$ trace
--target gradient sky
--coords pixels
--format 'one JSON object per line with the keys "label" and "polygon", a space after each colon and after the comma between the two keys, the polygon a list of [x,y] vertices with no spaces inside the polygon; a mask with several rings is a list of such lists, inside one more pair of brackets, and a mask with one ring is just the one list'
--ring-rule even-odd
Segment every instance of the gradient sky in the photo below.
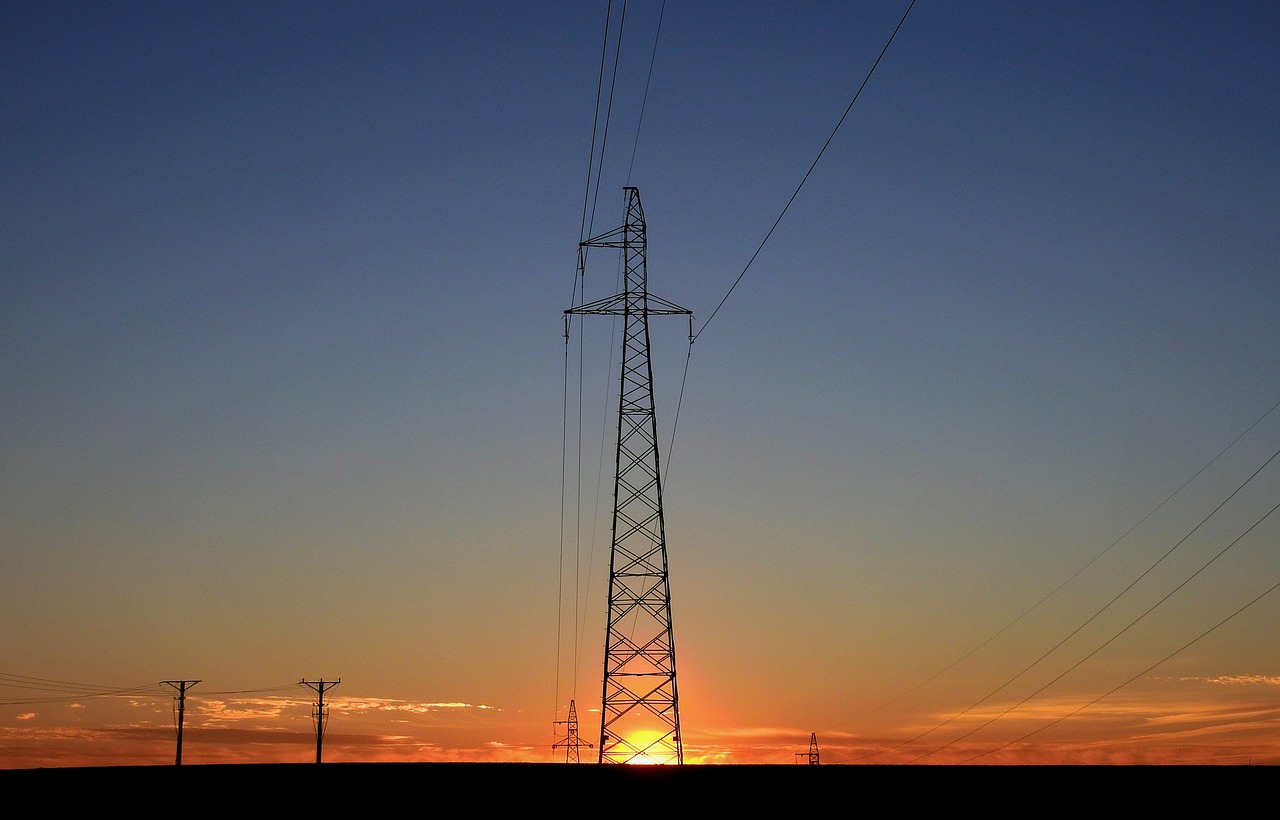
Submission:
{"label": "gradient sky", "polygon": [[[917,2],[836,136],[826,144],[909,2],[628,2],[603,163],[591,164],[607,2],[10,3],[1,4],[0,366],[0,768],[172,761],[172,680],[198,680],[187,700],[184,763],[308,761],[315,755],[308,681],[333,680],[325,760],[548,760],[571,697],[586,741],[598,734],[610,478],[615,338],[599,316],[567,345],[562,335],[585,213],[596,234],[622,223],[625,185],[638,186],[647,216],[650,290],[694,311],[695,345],[680,318],[652,321],[685,760],[794,763],[817,732],[824,762],[1280,762],[1280,591],[1280,523],[1266,515],[1280,498],[1280,378],[1280,8],[1273,3]],[[612,259],[593,251],[588,297],[614,292]]]}

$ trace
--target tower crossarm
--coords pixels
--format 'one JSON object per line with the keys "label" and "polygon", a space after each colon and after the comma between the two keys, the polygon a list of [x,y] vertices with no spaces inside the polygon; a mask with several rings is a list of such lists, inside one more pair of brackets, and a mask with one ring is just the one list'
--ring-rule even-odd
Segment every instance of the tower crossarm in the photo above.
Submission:
{"label": "tower crossarm", "polygon": [[[627,294],[621,293],[565,310],[565,313],[571,315],[624,315],[630,312],[634,312],[634,308],[628,308],[626,302]],[[648,315],[692,315],[692,311],[650,294],[645,298],[644,313]]]}

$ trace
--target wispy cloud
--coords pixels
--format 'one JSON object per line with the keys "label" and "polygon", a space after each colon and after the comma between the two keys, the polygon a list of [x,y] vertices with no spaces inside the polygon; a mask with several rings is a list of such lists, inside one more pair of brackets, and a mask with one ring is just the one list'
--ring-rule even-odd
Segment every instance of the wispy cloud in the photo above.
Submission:
{"label": "wispy cloud", "polygon": [[421,714],[442,711],[463,711],[467,710],[488,711],[500,711],[499,707],[461,702],[415,702],[393,699],[367,698],[334,698],[330,704],[331,709],[349,713],[374,712],[399,712]]}
{"label": "wispy cloud", "polygon": [[198,718],[208,725],[217,725],[249,720],[258,721],[280,717],[289,711],[309,708],[309,701],[298,699],[276,698],[261,698],[259,699],[205,700],[195,701],[193,711]]}
{"label": "wispy cloud", "polygon": [[1280,676],[1266,675],[1234,675],[1230,676],[1223,676],[1185,679],[1182,680],[1200,681],[1215,685],[1232,686],[1280,686]]}

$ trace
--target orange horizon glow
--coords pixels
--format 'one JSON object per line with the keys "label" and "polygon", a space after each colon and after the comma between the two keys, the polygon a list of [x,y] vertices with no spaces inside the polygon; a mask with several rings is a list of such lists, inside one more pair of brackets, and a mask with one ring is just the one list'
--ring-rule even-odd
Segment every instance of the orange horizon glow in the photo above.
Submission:
{"label": "orange horizon glow", "polygon": [[[1010,742],[1019,730],[985,738],[981,733],[953,742],[967,730],[952,727],[935,737],[913,730],[864,734],[838,729],[817,732],[821,763],[842,765],[1280,765],[1280,705],[1262,698],[1235,704],[1185,702],[1159,708],[1121,701],[1071,725],[1070,720],[1024,742]],[[414,704],[393,700],[334,698],[322,746],[324,763],[564,763],[564,750],[553,748],[554,740],[513,742],[496,738],[534,731],[497,709],[466,704]],[[26,709],[0,729],[0,769],[174,765],[177,733],[166,702],[135,699],[125,702],[71,704],[51,710]],[[183,765],[314,763],[316,740],[305,698],[260,698],[250,702],[189,702],[183,741]],[[703,727],[683,728],[685,765],[807,765],[808,729]],[[596,764],[594,749],[582,749],[581,764]],[[634,765],[663,765],[660,761],[636,761]],[[974,726],[987,718],[977,714],[971,721]]]}

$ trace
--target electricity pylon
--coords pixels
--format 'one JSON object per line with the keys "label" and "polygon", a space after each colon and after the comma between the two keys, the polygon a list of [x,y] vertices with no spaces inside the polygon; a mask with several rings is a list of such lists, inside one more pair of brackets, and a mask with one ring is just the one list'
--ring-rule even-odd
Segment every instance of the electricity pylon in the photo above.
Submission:
{"label": "electricity pylon", "polygon": [[567,721],[557,721],[556,725],[565,725],[566,729],[565,737],[553,744],[553,749],[565,748],[565,763],[580,763],[580,748],[584,746],[591,749],[592,744],[582,742],[579,735],[577,714],[575,701],[571,698]]}
{"label": "electricity pylon", "polygon": [[622,293],[566,310],[566,334],[570,314],[618,315],[624,317],[610,566],[599,763],[683,763],[671,605],[649,343],[648,316],[662,314],[688,315],[692,342],[692,312],[649,294],[647,288],[646,227],[638,189],[626,186],[626,219],[622,226],[580,243],[579,260],[587,247],[621,249],[625,268],[625,288]]}
{"label": "electricity pylon", "polygon": [[796,753],[797,759],[802,759],[806,761],[808,765],[819,765],[819,754],[818,743],[816,737],[816,733],[811,733],[810,747],[808,753]]}

